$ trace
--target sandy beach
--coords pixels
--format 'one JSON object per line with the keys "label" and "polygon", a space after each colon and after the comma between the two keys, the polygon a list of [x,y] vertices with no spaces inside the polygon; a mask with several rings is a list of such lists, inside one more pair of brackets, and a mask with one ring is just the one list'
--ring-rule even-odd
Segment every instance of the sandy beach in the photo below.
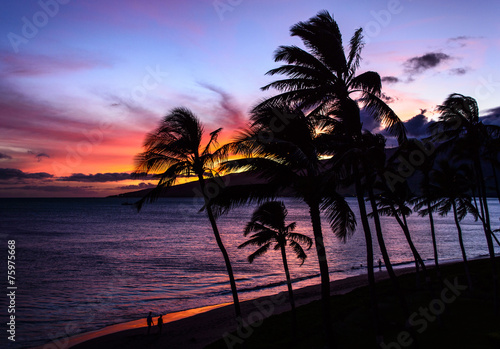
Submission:
{"label": "sandy beach", "polygon": [[[110,326],[104,329],[75,336],[61,342],[65,344],[67,348],[83,349],[140,348],[183,348],[203,348],[207,345],[219,339],[223,338],[224,334],[236,330],[236,323],[232,303],[227,303],[183,311],[164,315],[163,333],[159,336],[157,327],[153,325],[150,336],[147,335],[146,318],[117,325]],[[240,302],[245,323],[258,323],[263,318],[291,310],[288,301],[287,292],[282,292],[278,294]],[[359,287],[367,285],[367,274],[331,281],[331,295],[345,294]],[[294,290],[297,307],[320,299],[320,285],[314,285]],[[382,280],[388,277],[385,271],[376,271],[376,280]],[[414,269],[410,267],[397,270],[398,274],[410,272]],[[37,348],[50,348],[50,343]],[[155,324],[158,317],[154,317]]]}

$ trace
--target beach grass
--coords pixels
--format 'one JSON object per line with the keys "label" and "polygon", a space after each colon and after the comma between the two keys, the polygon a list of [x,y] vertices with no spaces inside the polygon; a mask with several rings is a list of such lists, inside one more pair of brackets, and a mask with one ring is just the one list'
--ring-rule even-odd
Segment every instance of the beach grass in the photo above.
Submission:
{"label": "beach grass", "polygon": [[[473,280],[473,290],[465,289],[467,284],[462,263],[444,265],[441,270],[445,283],[438,282],[434,269],[429,271],[432,278],[432,292],[423,281],[417,286],[415,273],[401,275],[398,279],[409,305],[410,317],[414,325],[415,337],[420,348],[464,348],[485,349],[500,348],[500,316],[495,315],[491,298],[492,286],[489,259],[469,261]],[[266,318],[263,322],[257,322],[208,346],[209,349],[235,347],[243,347],[239,344],[244,338],[245,348],[323,348],[320,301],[316,301],[298,308],[298,330],[292,331],[290,311]],[[332,328],[339,348],[375,348],[375,335],[372,322],[368,287],[361,287],[344,295],[332,296],[330,302],[333,317]],[[380,325],[385,346],[392,349],[413,347],[405,326],[406,320],[397,297],[394,293],[390,280],[377,282],[376,288],[379,301]],[[496,261],[497,269],[500,264],[500,257]]]}

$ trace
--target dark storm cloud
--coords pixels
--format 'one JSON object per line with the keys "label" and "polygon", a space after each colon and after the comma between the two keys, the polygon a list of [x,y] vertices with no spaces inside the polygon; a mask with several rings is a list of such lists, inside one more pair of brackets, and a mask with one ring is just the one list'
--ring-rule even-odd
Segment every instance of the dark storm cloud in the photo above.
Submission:
{"label": "dark storm cloud", "polygon": [[128,190],[138,190],[152,188],[156,187],[156,185],[150,183],[146,183],[142,182],[137,185],[132,185],[122,186],[117,189]]}
{"label": "dark storm cloud", "polygon": [[51,157],[47,154],[42,152],[43,153],[36,153],[32,151],[28,151],[28,154],[34,155],[34,156],[37,160],[38,162],[42,161],[42,160],[45,156],[45,158],[49,158]]}
{"label": "dark storm cloud", "polygon": [[500,126],[500,106],[487,110],[486,114],[479,119],[485,124],[490,125],[495,125]]}
{"label": "dark storm cloud", "polygon": [[451,59],[452,57],[446,54],[438,52],[432,52],[419,56],[413,57],[407,60],[404,64],[405,70],[410,76],[420,74],[428,70],[436,67],[442,63]]}
{"label": "dark storm cloud", "polygon": [[1,159],[5,159],[9,160],[13,158],[12,157],[6,154],[2,153],[0,153],[0,161]]}
{"label": "dark storm cloud", "polygon": [[381,99],[388,104],[392,103],[396,100],[398,99],[396,98],[394,98],[384,93],[381,93]]}
{"label": "dark storm cloud", "polygon": [[20,191],[18,190],[37,191],[48,192],[55,193],[53,192],[62,193],[69,193],[79,195],[92,193],[92,188],[94,187],[88,186],[76,187],[66,186],[44,185],[40,186],[36,185],[24,185],[26,186],[6,187],[2,187],[2,190],[13,190]]}
{"label": "dark storm cloud", "polygon": [[427,132],[428,126],[434,121],[429,121],[425,115],[426,109],[422,110],[421,109],[421,113],[404,122],[407,132],[408,137],[420,138],[427,136]]}
{"label": "dark storm cloud", "polygon": [[389,84],[396,83],[400,81],[400,79],[394,76],[384,76],[386,77],[382,77],[381,81],[384,82],[388,83]]}
{"label": "dark storm cloud", "polygon": [[34,173],[26,173],[18,169],[8,168],[0,168],[0,180],[21,179],[48,179],[53,177],[53,175],[44,172]]}
{"label": "dark storm cloud", "polygon": [[73,173],[72,175],[65,177],[61,177],[57,179],[57,181],[80,182],[98,182],[102,183],[107,182],[114,182],[133,179],[132,174],[128,173],[104,173],[90,174],[86,175],[81,173]]}

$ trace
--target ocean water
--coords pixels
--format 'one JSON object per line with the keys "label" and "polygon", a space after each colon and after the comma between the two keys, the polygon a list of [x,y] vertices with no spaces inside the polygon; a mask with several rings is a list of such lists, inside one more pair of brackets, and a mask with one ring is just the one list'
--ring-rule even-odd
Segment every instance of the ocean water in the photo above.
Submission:
{"label": "ocean water", "polygon": [[[16,343],[7,341],[6,326],[8,319],[6,296],[0,298],[0,321],[3,327],[0,343],[1,348],[22,348],[45,344],[54,338],[99,329],[108,325],[144,318],[150,310],[155,314],[171,312],[232,301],[224,263],[205,214],[198,212],[203,203],[198,199],[184,198],[161,199],[157,203],[148,205],[139,213],[122,198],[103,198],[99,199],[0,199],[1,270],[5,275],[0,277],[3,290],[7,288],[7,240],[16,240]],[[255,207],[239,208],[219,219],[218,224],[233,265],[240,299],[246,300],[287,290],[280,254],[272,249],[263,257],[250,264],[245,260],[253,248],[236,249],[245,239],[242,232]],[[357,232],[344,244],[337,240],[323,219],[323,226],[329,266],[332,280],[365,273],[366,269],[365,245],[360,221]],[[403,266],[412,263],[412,257],[401,229],[392,217],[382,217],[382,224],[389,253],[394,264]],[[444,260],[461,259],[456,229],[452,216],[435,218],[440,258]],[[290,252],[289,259],[292,278],[296,279],[295,288],[319,283],[318,265],[314,247],[308,253],[308,257],[302,267]],[[468,255],[472,258],[487,255],[486,241],[480,224],[468,217],[461,223]],[[408,220],[415,244],[424,259],[430,262],[433,257],[428,219],[413,214]],[[297,231],[313,237],[307,207],[301,201],[285,198],[285,203],[289,211],[288,220],[297,222]],[[490,207],[493,227],[498,228],[500,209],[497,199],[490,199]],[[348,198],[349,203],[357,215],[356,199]],[[375,238],[376,261],[381,258]]]}

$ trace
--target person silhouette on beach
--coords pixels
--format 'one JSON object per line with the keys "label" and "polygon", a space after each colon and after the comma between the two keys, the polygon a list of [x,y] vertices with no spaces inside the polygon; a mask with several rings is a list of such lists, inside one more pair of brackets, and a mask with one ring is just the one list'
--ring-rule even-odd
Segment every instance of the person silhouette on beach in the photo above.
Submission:
{"label": "person silhouette on beach", "polygon": [[157,321],[157,325],[159,330],[159,335],[163,334],[162,333],[163,320],[162,315],[160,315]]}
{"label": "person silhouette on beach", "polygon": [[152,317],[152,312],[149,312],[149,314],[147,318],[147,324],[148,328],[147,335],[151,334],[150,333],[151,326],[155,324],[154,323]]}
{"label": "person silhouette on beach", "polygon": [[379,270],[380,272],[382,269],[382,262],[380,258],[378,262]]}

